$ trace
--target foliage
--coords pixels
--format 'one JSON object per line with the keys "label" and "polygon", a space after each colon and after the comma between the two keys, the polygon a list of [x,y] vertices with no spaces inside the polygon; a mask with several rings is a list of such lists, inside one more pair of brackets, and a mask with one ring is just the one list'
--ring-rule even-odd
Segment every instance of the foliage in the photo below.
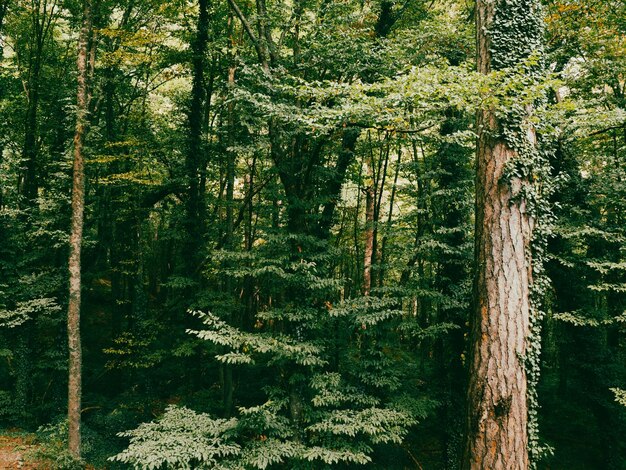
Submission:
{"label": "foliage", "polygon": [[615,400],[622,405],[626,406],[626,392],[620,389],[614,388],[611,389],[615,395]]}
{"label": "foliage", "polygon": [[[497,0],[498,19],[489,32],[495,68],[486,76],[475,72],[473,6],[457,0],[395,2],[386,0],[214,2],[208,6],[207,41],[200,40],[200,3],[101,0],[95,18],[93,96],[86,147],[87,183],[83,248],[84,456],[89,465],[109,468],[314,468],[364,466],[371,468],[458,468],[464,417],[467,318],[472,308],[475,114],[478,109],[493,108],[503,124],[499,132],[519,154],[505,178],[525,180],[521,194],[536,222],[533,244],[533,316],[531,345],[527,357],[531,407],[531,451],[537,460],[540,440],[556,448],[544,461],[553,468],[624,468],[626,416],[618,403],[626,386],[624,362],[626,153],[624,83],[626,17],[623,2]],[[65,336],[72,138],[75,109],[75,53],[81,12],[79,2],[0,0],[0,425],[40,431],[41,451],[60,468],[75,465],[64,450],[67,359]],[[526,135],[535,130],[539,146],[529,145]],[[363,285],[369,266],[371,286]]]}
{"label": "foliage", "polygon": [[236,424],[236,420],[214,420],[205,415],[196,413],[183,407],[169,407],[161,418],[156,422],[143,424],[133,431],[122,433],[121,436],[130,437],[130,446],[120,454],[116,455],[113,459],[133,466],[133,468],[151,470],[166,467],[185,468],[215,468],[220,459],[238,454],[240,450],[239,446],[229,442],[228,434],[232,434]]}

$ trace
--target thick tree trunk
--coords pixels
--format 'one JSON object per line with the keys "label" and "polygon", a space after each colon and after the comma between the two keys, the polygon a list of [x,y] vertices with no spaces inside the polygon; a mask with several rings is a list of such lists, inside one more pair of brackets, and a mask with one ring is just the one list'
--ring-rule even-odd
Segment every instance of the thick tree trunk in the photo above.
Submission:
{"label": "thick tree trunk", "polygon": [[[479,135],[477,157],[476,206],[476,263],[475,292],[476,308],[471,334],[467,434],[464,464],[466,468],[525,469],[529,467],[527,380],[523,358],[526,353],[530,321],[529,290],[531,275],[528,257],[532,223],[520,194],[526,182],[518,178],[504,177],[507,163],[518,157],[516,150],[506,141],[494,109],[480,111],[477,121]],[[478,70],[485,75],[494,69],[518,65],[537,49],[540,42],[540,27],[535,4],[510,4],[479,0],[476,8],[478,56]],[[528,41],[528,47],[510,50],[510,43],[522,40],[517,30],[524,27],[524,40]],[[528,137],[534,145],[534,132],[529,132]],[[518,135],[524,132],[520,126]]]}
{"label": "thick tree trunk", "polygon": [[[524,211],[524,204],[513,200],[513,191],[521,187],[521,181],[513,182],[512,186],[501,180],[506,163],[515,156],[515,152],[503,143],[491,140],[482,132],[479,138],[477,166],[476,259],[477,272],[475,282],[476,309],[471,332],[471,356],[468,398],[469,402],[468,433],[466,444],[465,468],[478,469],[523,469],[528,468],[526,374],[523,362],[529,330],[529,274],[526,262],[526,250],[530,232],[529,221]],[[490,112],[482,112],[478,123],[492,127],[494,119]]]}
{"label": "thick tree trunk", "polygon": [[[463,468],[468,469],[512,470],[527,469],[529,465],[527,422],[528,418],[526,373],[523,361],[529,330],[529,268],[526,257],[530,233],[530,221],[525,211],[525,203],[518,196],[524,182],[518,179],[505,178],[505,166],[518,155],[500,136],[499,127],[494,110],[480,110],[477,119],[478,134],[476,192],[476,227],[475,258],[476,268],[474,288],[475,310],[471,328],[470,347],[467,430]],[[477,0],[478,70],[485,75],[492,70],[491,55],[491,39],[487,33],[494,19],[495,6],[493,1]],[[501,5],[500,15],[507,5]]]}
{"label": "thick tree trunk", "polygon": [[69,451],[76,459],[81,457],[81,433],[80,429],[81,413],[82,352],[81,347],[80,324],[81,289],[81,252],[85,193],[84,161],[83,148],[87,123],[87,116],[89,105],[88,82],[88,49],[91,33],[92,11],[91,0],[85,0],[83,6],[83,20],[79,36],[77,62],[78,77],[77,90],[77,110],[74,140],[74,148],[71,233],[70,240],[69,274],[68,336],[69,350],[69,382],[68,391]]}

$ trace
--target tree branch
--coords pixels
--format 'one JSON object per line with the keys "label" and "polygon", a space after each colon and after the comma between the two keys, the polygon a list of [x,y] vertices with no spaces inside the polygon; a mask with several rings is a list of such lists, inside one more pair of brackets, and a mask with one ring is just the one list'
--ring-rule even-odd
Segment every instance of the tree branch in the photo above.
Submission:
{"label": "tree branch", "polygon": [[256,36],[249,22],[244,15],[234,0],[227,0],[232,9],[240,20],[247,34],[252,42],[254,46],[259,59],[265,70],[269,70],[267,59],[264,54],[259,40]]}
{"label": "tree branch", "polygon": [[626,123],[624,123],[616,126],[612,126],[607,128],[592,132],[587,136],[590,137],[602,134],[613,130],[617,130],[626,128]]}
{"label": "tree branch", "polygon": [[356,123],[352,122],[347,124],[347,125],[351,127],[355,127],[363,129],[370,129],[380,131],[392,132],[404,134],[413,134],[422,132],[432,128],[437,124],[435,123],[424,126],[420,128],[410,129],[401,129],[390,127],[384,127],[372,125],[361,123]]}

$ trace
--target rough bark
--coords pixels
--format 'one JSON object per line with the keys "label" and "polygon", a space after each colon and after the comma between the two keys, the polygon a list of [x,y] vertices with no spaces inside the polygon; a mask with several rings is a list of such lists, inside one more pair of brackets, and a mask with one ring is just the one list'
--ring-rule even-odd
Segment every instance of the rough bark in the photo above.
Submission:
{"label": "rough bark", "polygon": [[68,334],[69,356],[68,414],[69,428],[69,436],[68,441],[70,453],[76,458],[80,458],[81,452],[81,432],[80,428],[81,414],[81,406],[82,358],[80,326],[81,288],[81,251],[84,215],[85,184],[83,147],[85,138],[89,105],[88,82],[89,75],[88,64],[89,56],[88,52],[91,33],[92,15],[92,7],[91,0],[85,0],[83,6],[83,20],[79,36],[77,60],[78,79],[77,88],[77,110],[74,140],[73,161],[72,211],[71,226],[69,268],[69,297],[67,330]]}
{"label": "rough bark", "polygon": [[[518,155],[499,135],[499,126],[493,109],[481,110],[477,116],[478,140],[476,164],[476,225],[475,254],[476,271],[474,284],[475,310],[471,325],[467,428],[463,469],[514,470],[528,468],[527,401],[527,380],[523,361],[529,329],[529,271],[526,258],[526,250],[530,235],[530,221],[521,198],[516,197],[521,189],[523,180],[504,178],[505,166]],[[479,72],[486,74],[491,71],[490,39],[487,33],[494,16],[494,1],[478,0],[476,10]]]}
{"label": "rough bark", "polygon": [[[468,435],[466,445],[466,468],[479,469],[524,469],[528,467],[527,432],[526,375],[522,358],[526,349],[526,340],[529,330],[529,279],[525,254],[529,228],[529,223],[522,204],[513,201],[513,191],[506,182],[500,181],[506,162],[515,156],[514,152],[501,142],[493,142],[482,133],[480,138],[477,163],[476,262],[477,270],[475,282],[476,308],[471,335],[471,357],[468,399],[470,409],[468,417]],[[478,118],[480,122],[494,121],[487,111]],[[519,180],[513,187],[522,185]]]}

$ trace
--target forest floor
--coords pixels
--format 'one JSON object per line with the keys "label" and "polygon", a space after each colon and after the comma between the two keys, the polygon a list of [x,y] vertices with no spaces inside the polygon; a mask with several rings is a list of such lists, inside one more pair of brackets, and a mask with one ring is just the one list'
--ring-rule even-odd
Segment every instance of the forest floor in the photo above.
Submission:
{"label": "forest floor", "polygon": [[36,449],[36,446],[32,444],[31,440],[26,437],[0,435],[0,470],[13,470],[17,469],[30,470],[42,470],[51,468],[42,462],[34,462],[26,458],[27,454]]}

